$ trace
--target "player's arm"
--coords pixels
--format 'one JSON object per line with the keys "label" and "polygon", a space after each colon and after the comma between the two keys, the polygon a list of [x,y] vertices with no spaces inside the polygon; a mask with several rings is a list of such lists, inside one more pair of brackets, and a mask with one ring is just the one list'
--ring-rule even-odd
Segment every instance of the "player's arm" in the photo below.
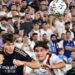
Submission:
{"label": "player's arm", "polygon": [[21,65],[27,66],[31,68],[35,68],[36,69],[41,67],[41,64],[38,64],[35,60],[29,61],[31,62],[23,61],[22,61],[14,59],[13,63],[18,66],[22,66]]}
{"label": "player's arm", "polygon": [[[29,67],[32,68],[40,68],[42,66],[39,64],[32,58],[26,53],[24,51],[20,50],[16,49],[18,50],[15,50],[16,54],[15,59],[13,61],[14,64],[18,66],[24,65]],[[20,59],[19,60],[19,58],[20,58]],[[22,60],[21,61],[21,59],[22,59]]]}

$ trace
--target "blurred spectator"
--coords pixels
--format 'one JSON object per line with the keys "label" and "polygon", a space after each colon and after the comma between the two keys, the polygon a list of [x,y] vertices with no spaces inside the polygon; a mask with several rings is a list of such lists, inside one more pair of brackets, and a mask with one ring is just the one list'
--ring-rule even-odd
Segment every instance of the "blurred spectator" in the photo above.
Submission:
{"label": "blurred spectator", "polygon": [[3,10],[2,4],[0,2],[0,15],[1,17],[5,17],[6,16],[6,12],[4,11]]}
{"label": "blurred spectator", "polygon": [[60,16],[57,18],[56,19],[54,23],[54,24],[56,28],[56,30],[58,37],[59,40],[61,37],[61,35],[65,29],[65,25],[64,27],[65,22],[63,17],[65,16]]}
{"label": "blurred spectator", "polygon": [[65,39],[63,43],[64,49],[64,54],[68,59],[68,63],[69,63],[73,62],[71,60],[71,52],[75,50],[75,46],[73,40],[70,40],[71,34],[70,30],[69,32],[68,30],[66,33],[66,41]]}
{"label": "blurred spectator", "polygon": [[49,25],[50,29],[56,34],[57,34],[55,21],[56,17],[53,15],[48,15]]}
{"label": "blurred spectator", "polygon": [[64,48],[63,44],[66,39],[66,34],[64,33],[61,34],[61,39],[58,43],[58,45],[60,45],[64,50]]}
{"label": "blurred spectator", "polygon": [[72,27],[71,31],[73,32],[74,36],[74,41],[75,39],[75,23],[74,21]]}
{"label": "blurred spectator", "polygon": [[75,21],[75,6],[75,1],[73,0],[74,2],[74,3],[71,3],[69,7],[71,12],[72,17],[72,21]]}
{"label": "blurred spectator", "polygon": [[33,33],[31,37],[30,38],[32,50],[34,47],[35,43],[38,39],[38,34],[37,33]]}
{"label": "blurred spectator", "polygon": [[73,40],[74,36],[73,32],[71,30],[70,25],[71,27],[71,22],[65,22],[65,28],[64,33],[67,33],[65,32],[70,31],[71,32],[71,36],[70,39]]}
{"label": "blurred spectator", "polygon": [[40,2],[39,0],[33,0],[31,4],[29,5],[32,7],[37,11],[39,10],[39,6]]}
{"label": "blurred spectator", "polygon": [[49,42],[48,38],[46,34],[43,34],[42,39],[44,41],[49,43]]}
{"label": "blurred spectator", "polygon": [[3,7],[3,11],[6,13],[8,13],[8,7],[5,5],[1,6]]}
{"label": "blurred spectator", "polygon": [[34,22],[38,22],[38,23],[41,29],[42,27],[42,23],[41,16],[40,12],[36,12],[34,18]]}
{"label": "blurred spectator", "polygon": [[66,75],[75,75],[75,58],[74,54],[75,56],[75,52],[71,52],[73,53],[71,55],[73,60],[72,61],[72,68],[68,71],[67,71]]}
{"label": "blurred spectator", "polygon": [[34,50],[31,48],[31,46],[30,41],[28,37],[26,36],[24,36],[23,39],[23,45],[21,47],[22,50],[25,50],[25,52],[29,52],[27,51],[31,52]]}
{"label": "blurred spectator", "polygon": [[13,23],[14,33],[14,34],[18,34],[20,29],[20,17],[21,16],[18,15],[14,16],[15,22]]}
{"label": "blurred spectator", "polygon": [[39,6],[40,11],[47,11],[48,9],[48,2],[46,0],[42,0],[40,3],[40,8]]}
{"label": "blurred spectator", "polygon": [[42,25],[42,28],[40,29],[41,41],[42,39],[43,34],[46,34],[48,38],[49,42],[50,41],[50,37],[53,33],[49,26],[49,23],[46,21],[44,21]]}
{"label": "blurred spectator", "polygon": [[51,35],[50,45],[50,49],[52,53],[57,54],[58,52],[57,48],[58,50],[57,40],[57,36],[54,34]]}
{"label": "blurred spectator", "polygon": [[20,29],[19,34],[15,34],[15,43],[16,47],[21,48],[21,47],[23,43],[23,38],[24,34]]}
{"label": "blurred spectator", "polygon": [[5,33],[10,32],[14,33],[14,30],[11,24],[6,21],[8,21],[6,17],[3,17],[1,20],[1,26],[0,26],[2,30],[5,30],[3,32]]}
{"label": "blurred spectator", "polygon": [[22,1],[21,6],[21,12],[24,13],[27,8],[27,2],[26,1]]}
{"label": "blurred spectator", "polygon": [[18,5],[17,0],[11,0],[11,2],[8,7],[9,11],[11,10],[12,5],[16,5],[16,8],[19,4]]}
{"label": "blurred spectator", "polygon": [[61,44],[58,44],[58,57],[62,60],[67,64],[68,63],[67,58],[64,54],[64,49]]}
{"label": "blurred spectator", "polygon": [[9,6],[10,0],[2,0],[2,5],[4,5]]}
{"label": "blurred spectator", "polygon": [[64,13],[64,21],[66,22],[70,21],[71,22],[72,21],[72,17],[71,12],[69,9],[70,8],[67,8]]}
{"label": "blurred spectator", "polygon": [[24,17],[24,24],[23,22],[20,26],[20,30],[24,30],[24,35],[28,36],[29,32],[32,30],[33,26],[33,22],[31,18],[31,15],[27,12],[29,12],[28,10]]}
{"label": "blurred spectator", "polygon": [[26,36],[24,36],[23,39],[22,46],[21,44],[21,49],[25,52],[31,56],[29,57],[35,58],[34,54],[35,56],[34,51],[31,44],[30,39]]}

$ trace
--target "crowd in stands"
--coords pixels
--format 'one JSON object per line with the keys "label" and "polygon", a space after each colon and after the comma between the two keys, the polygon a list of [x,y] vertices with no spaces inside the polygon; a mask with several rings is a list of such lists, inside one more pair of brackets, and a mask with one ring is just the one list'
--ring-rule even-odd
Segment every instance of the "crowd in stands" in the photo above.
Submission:
{"label": "crowd in stands", "polygon": [[[14,34],[14,40],[16,47],[17,47],[29,54],[32,58],[36,60],[36,52],[34,48],[37,41],[42,41],[46,42],[49,48],[49,50],[48,51],[54,54],[59,57],[60,61],[61,59],[66,65],[66,69],[65,67],[63,71],[66,73],[62,74],[61,73],[58,75],[72,75],[70,74],[68,73],[74,72],[74,74],[73,75],[75,75],[75,69],[73,72],[73,68],[75,68],[75,51],[75,0],[4,0],[0,1],[0,47],[2,47],[3,46],[2,35],[6,33],[10,33]],[[28,75],[50,75],[48,74],[43,73],[37,74],[33,73],[31,69],[28,67],[26,68],[28,69],[27,71]],[[58,3],[60,6],[58,7],[57,8],[54,4],[52,8],[50,4],[53,2]],[[57,58],[53,59],[56,60],[58,63],[57,59],[58,60]],[[61,5],[63,2],[64,6]],[[62,9],[60,11],[59,7]],[[40,71],[43,70],[44,69],[40,69]],[[39,71],[35,72],[37,73]],[[55,8],[56,8],[58,9],[54,9]],[[57,75],[59,74],[54,74]],[[58,10],[58,13],[57,11]]]}

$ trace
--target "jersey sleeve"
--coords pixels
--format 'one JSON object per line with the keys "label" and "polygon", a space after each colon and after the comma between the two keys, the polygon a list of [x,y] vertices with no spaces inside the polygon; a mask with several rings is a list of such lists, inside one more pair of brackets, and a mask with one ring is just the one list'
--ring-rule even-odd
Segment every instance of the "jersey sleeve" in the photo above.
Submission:
{"label": "jersey sleeve", "polygon": [[50,60],[51,64],[57,64],[58,63],[63,61],[57,56],[58,55],[53,54],[52,55]]}
{"label": "jersey sleeve", "polygon": [[18,59],[24,61],[32,61],[34,59],[30,57],[27,53],[20,49],[16,48],[15,51],[15,57],[13,58]]}

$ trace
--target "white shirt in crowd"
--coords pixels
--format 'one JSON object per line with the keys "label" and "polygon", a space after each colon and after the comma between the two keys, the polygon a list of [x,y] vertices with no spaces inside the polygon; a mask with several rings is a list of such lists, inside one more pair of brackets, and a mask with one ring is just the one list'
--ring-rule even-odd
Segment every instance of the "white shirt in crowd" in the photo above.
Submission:
{"label": "white shirt in crowd", "polygon": [[[27,72],[29,73],[29,75],[34,72],[35,74],[37,74],[37,75],[52,75],[48,70],[45,70],[46,69],[40,68],[40,69],[34,69],[34,70],[32,70],[29,72],[27,68]],[[56,64],[62,61],[62,60],[59,59],[59,57],[54,54],[52,54],[51,57],[50,57],[49,62],[50,62],[50,65]],[[60,70],[60,69],[55,69],[53,70],[54,71],[55,75],[64,75],[63,71]],[[49,56],[48,54],[45,60],[43,61],[42,64],[46,64],[47,61]],[[36,59],[39,64],[38,60]],[[30,72],[32,72],[30,73]],[[30,70],[30,69],[29,70]]]}
{"label": "white shirt in crowd", "polygon": [[58,20],[56,20],[55,23],[56,28],[58,35],[59,38],[61,38],[61,34],[62,34],[64,30],[65,32],[65,25],[64,27],[65,22],[63,20],[62,22]]}
{"label": "white shirt in crowd", "polygon": [[50,39],[50,37],[53,33],[51,29],[43,30],[45,29],[40,29],[40,33],[41,39],[42,40],[43,33],[44,34],[46,34],[48,38],[49,41]]}

